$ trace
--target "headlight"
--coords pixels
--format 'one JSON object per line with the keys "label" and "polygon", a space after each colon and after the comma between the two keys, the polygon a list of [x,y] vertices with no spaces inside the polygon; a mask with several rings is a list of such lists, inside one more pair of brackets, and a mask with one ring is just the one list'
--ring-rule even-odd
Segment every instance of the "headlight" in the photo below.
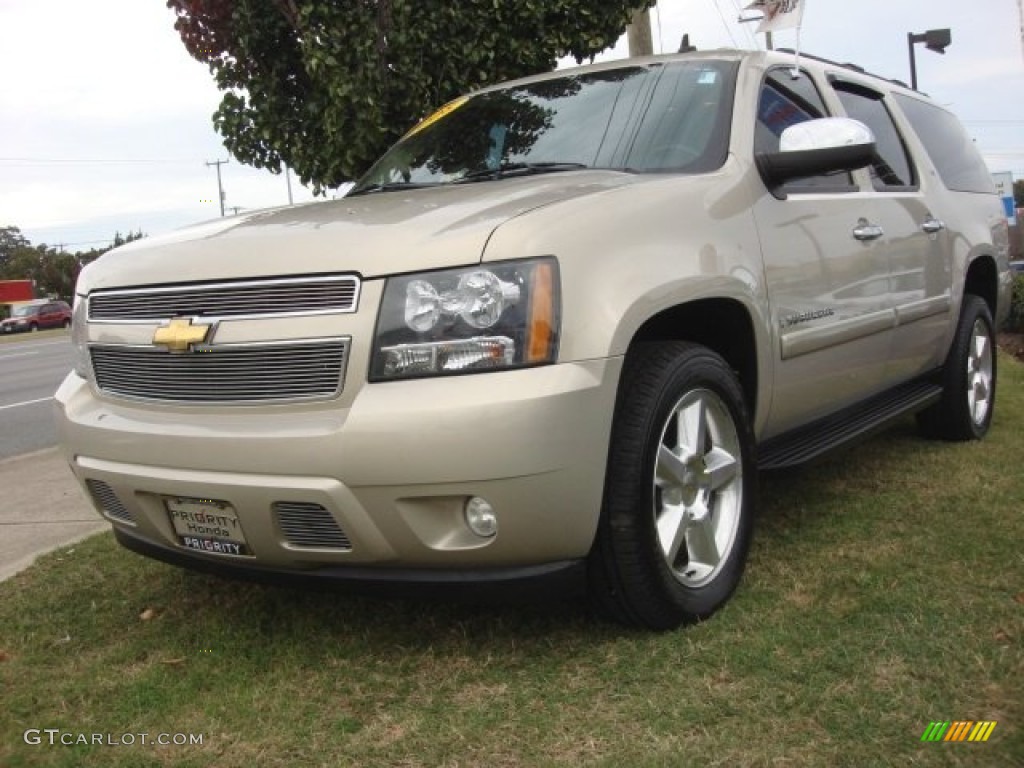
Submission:
{"label": "headlight", "polygon": [[87,298],[76,293],[73,304],[71,330],[71,340],[74,352],[74,370],[77,375],[85,379],[89,378],[90,360],[87,342]]}
{"label": "headlight", "polygon": [[375,381],[513,368],[554,362],[556,356],[560,315],[559,275],[556,259],[546,257],[520,261],[496,263],[467,268],[389,278],[382,297],[369,379]]}

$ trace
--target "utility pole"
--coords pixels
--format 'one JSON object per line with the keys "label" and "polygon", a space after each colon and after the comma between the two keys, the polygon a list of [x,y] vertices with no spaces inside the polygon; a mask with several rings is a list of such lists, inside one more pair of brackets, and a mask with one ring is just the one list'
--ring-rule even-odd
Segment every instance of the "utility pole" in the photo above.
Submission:
{"label": "utility pole", "polygon": [[208,161],[205,163],[207,167],[216,166],[218,189],[218,197],[220,205],[220,211],[221,217],[225,217],[224,200],[224,194],[221,179],[221,171],[220,166],[229,162],[226,160],[219,160],[211,162]]}
{"label": "utility pole", "polygon": [[1024,0],[1018,0],[1018,6],[1020,30],[1022,53],[1024,56]]}
{"label": "utility pole", "polygon": [[285,165],[285,172],[287,187],[288,198],[288,202],[289,206],[293,206],[293,199],[289,168]]}
{"label": "utility pole", "polygon": [[627,35],[629,58],[644,56],[653,55],[653,44],[649,8],[646,7],[633,11],[631,21],[626,30]]}

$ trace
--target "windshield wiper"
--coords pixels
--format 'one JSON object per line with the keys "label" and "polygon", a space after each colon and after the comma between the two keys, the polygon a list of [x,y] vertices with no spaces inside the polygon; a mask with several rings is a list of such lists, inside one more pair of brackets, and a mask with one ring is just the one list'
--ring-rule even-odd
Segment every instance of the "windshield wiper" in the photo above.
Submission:
{"label": "windshield wiper", "polygon": [[355,189],[349,192],[345,197],[349,197],[372,193],[414,189],[437,186],[436,183],[393,182],[392,182],[370,184],[364,187]]}
{"label": "windshield wiper", "polygon": [[480,181],[495,180],[510,176],[522,176],[563,171],[585,169],[590,167],[583,163],[565,162],[512,162],[503,164],[493,169],[481,169],[468,172],[452,183],[458,183]]}

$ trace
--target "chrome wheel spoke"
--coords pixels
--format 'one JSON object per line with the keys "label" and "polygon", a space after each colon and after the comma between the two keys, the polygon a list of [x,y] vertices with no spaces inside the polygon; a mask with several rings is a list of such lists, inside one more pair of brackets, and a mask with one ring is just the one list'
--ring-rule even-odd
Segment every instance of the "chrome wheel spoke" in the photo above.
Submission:
{"label": "chrome wheel spoke", "polygon": [[664,507],[657,520],[657,528],[659,540],[663,553],[667,562],[674,563],[677,559],[681,548],[686,540],[686,509],[681,505],[673,505]]}
{"label": "chrome wheel spoke", "polygon": [[688,455],[698,455],[702,453],[707,429],[707,412],[703,398],[696,401],[678,411],[678,444]]}
{"label": "chrome wheel spoke", "polygon": [[656,481],[659,486],[684,485],[687,480],[688,470],[683,462],[667,445],[661,444],[659,450],[656,465]]}
{"label": "chrome wheel spoke", "polygon": [[738,463],[735,457],[723,449],[715,447],[705,456],[705,462],[710,482],[710,490],[716,491],[726,486],[737,476],[738,468]]}
{"label": "chrome wheel spoke", "polygon": [[687,569],[695,575],[701,571],[707,572],[716,569],[722,558],[716,538],[716,526],[710,515],[705,515],[700,519],[695,521],[686,528],[686,539],[689,558]]}

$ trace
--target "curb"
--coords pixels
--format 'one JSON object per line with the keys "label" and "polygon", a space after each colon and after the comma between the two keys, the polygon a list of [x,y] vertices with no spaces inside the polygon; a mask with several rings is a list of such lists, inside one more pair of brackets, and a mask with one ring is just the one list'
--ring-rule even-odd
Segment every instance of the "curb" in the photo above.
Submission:
{"label": "curb", "polygon": [[109,530],[109,526],[86,499],[59,449],[50,448],[0,460],[0,488],[4,489],[4,503],[0,508],[0,581],[4,581],[32,565],[38,556],[75,543],[104,530]]}

